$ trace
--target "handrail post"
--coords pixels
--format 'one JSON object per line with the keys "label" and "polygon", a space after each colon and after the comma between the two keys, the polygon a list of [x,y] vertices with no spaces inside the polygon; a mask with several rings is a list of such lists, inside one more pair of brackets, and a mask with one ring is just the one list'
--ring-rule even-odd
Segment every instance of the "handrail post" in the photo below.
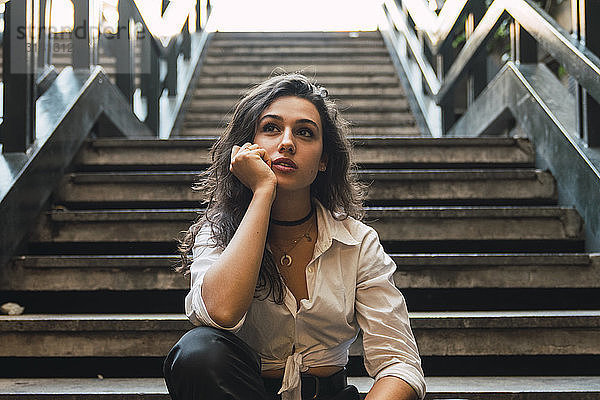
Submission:
{"label": "handrail post", "polygon": [[73,69],[85,68],[89,69],[91,64],[91,58],[89,42],[90,7],[89,0],[84,0],[82,1],[73,1],[74,11],[74,25],[72,35],[73,51],[72,58]]}
{"label": "handrail post", "polygon": [[[178,72],[177,63],[179,51],[178,50],[179,44],[175,43],[169,50],[167,57],[167,72],[165,80],[165,86],[168,90],[168,96],[175,96],[177,93],[177,70]],[[178,39],[174,39],[175,41]]]}
{"label": "handrail post", "polygon": [[196,8],[196,30],[197,32],[201,31],[202,27],[201,16],[202,16],[201,5],[201,0],[197,0],[195,10]]}
{"label": "handrail post", "polygon": [[36,97],[35,76],[37,36],[36,12],[37,14],[36,0],[22,0],[6,2],[3,47],[4,116],[0,132],[0,141],[3,153],[12,152],[25,152],[35,140],[35,105]]}
{"label": "handrail post", "polygon": [[[596,26],[600,13],[600,4],[598,1],[572,0],[573,19],[574,33],[579,41],[597,55],[600,55],[600,34]],[[600,105],[593,97],[589,95],[585,89],[578,84],[576,90],[577,118],[577,127],[580,136],[589,147],[600,147]]]}
{"label": "handrail post", "polygon": [[182,34],[182,36],[183,34],[181,48],[182,46],[182,52],[185,60],[187,61],[191,59],[191,44],[190,25],[189,14],[184,26]]}
{"label": "handrail post", "polygon": [[210,0],[206,0],[205,2],[206,6],[204,9],[203,6],[204,1],[202,0],[197,0],[196,5],[196,31],[199,32],[204,28],[203,21],[204,17],[205,19],[205,13],[208,17],[211,11],[211,5]]}
{"label": "handrail post", "polygon": [[135,51],[137,43],[137,33],[135,29],[135,24],[131,18],[131,7],[128,1],[119,1],[118,6],[119,17],[118,30],[115,38],[110,39],[114,41],[113,46],[116,56],[116,84],[132,106],[133,108],[133,102],[135,90]]}
{"label": "handrail post", "polygon": [[96,7],[96,0],[81,0],[73,2],[74,8],[74,28],[72,34],[73,50],[72,57],[73,69],[89,69],[91,65],[97,64],[98,39],[97,34],[99,27],[99,18],[97,18],[98,7]]}
{"label": "handrail post", "polygon": [[524,30],[519,23],[516,27],[516,45],[518,49],[518,56],[516,61],[517,63],[532,64],[537,64],[538,60],[538,48],[537,41],[525,30]]}
{"label": "handrail post", "polygon": [[43,68],[48,65],[51,65],[52,45],[52,39],[51,10],[51,0],[41,0],[40,3],[39,14],[40,18],[39,31],[39,40],[38,63],[38,67]]}
{"label": "handrail post", "polygon": [[162,91],[160,75],[160,54],[153,41],[149,32],[143,40],[143,57],[144,61],[149,67],[149,73],[142,74],[141,84],[142,94],[146,97],[147,115],[144,123],[158,136],[160,125],[160,99]]}
{"label": "handrail post", "polygon": [[[480,51],[480,54],[476,55],[471,65],[471,71],[467,79],[467,107],[470,107],[473,103],[475,99],[483,90],[487,84],[487,61],[484,53]],[[472,2],[471,11],[467,18],[467,23],[465,27],[465,37],[467,41],[471,35],[483,17],[486,11],[484,3],[482,2]]]}
{"label": "handrail post", "polygon": [[[450,130],[456,120],[454,99],[454,95],[451,93],[439,104],[441,113],[441,123],[442,133],[444,134]],[[437,73],[439,81],[442,82],[446,74],[452,65],[454,58],[454,50],[450,44],[446,43],[439,51],[437,57]]]}

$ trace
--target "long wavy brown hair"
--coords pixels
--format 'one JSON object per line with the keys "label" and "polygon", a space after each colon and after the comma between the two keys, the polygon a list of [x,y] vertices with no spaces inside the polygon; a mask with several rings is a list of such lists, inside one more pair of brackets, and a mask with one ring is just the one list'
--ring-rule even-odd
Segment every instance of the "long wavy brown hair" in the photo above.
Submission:
{"label": "long wavy brown hair", "polygon": [[[356,166],[351,157],[352,146],[347,137],[348,124],[339,114],[336,105],[330,98],[326,89],[312,82],[303,74],[296,73],[274,76],[252,88],[236,105],[231,120],[222,136],[215,142],[210,151],[211,163],[207,170],[200,175],[200,181],[192,188],[201,193],[201,201],[207,206],[180,240],[179,249],[182,264],[175,270],[188,274],[191,262],[190,255],[197,233],[204,224],[210,224],[212,237],[218,247],[223,249],[228,245],[240,223],[251,201],[252,193],[229,169],[231,152],[234,145],[240,146],[247,142],[253,143],[258,120],[263,111],[277,99],[286,96],[295,96],[310,101],[319,112],[323,128],[323,153],[328,156],[327,171],[319,172],[311,187],[311,196],[316,197],[336,220],[343,220],[350,216],[360,220],[364,217],[363,202],[366,187],[356,178]],[[255,293],[255,297],[263,299],[271,297],[274,302],[281,304],[284,298],[284,286],[271,252],[265,247]]]}

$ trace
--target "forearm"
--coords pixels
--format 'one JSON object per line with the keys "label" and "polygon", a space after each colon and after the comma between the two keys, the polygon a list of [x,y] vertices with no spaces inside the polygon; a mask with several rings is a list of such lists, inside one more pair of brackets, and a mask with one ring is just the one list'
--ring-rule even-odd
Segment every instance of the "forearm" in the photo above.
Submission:
{"label": "forearm", "polygon": [[239,226],[230,242],[219,258],[207,272],[202,285],[202,296],[208,312],[213,320],[222,326],[232,326],[240,320],[249,307],[253,298],[262,260],[269,224],[273,193],[266,190],[255,192],[248,208]]}
{"label": "forearm", "polygon": [[366,396],[365,400],[417,400],[418,398],[417,394],[408,383],[401,379],[393,376],[385,376],[377,381]]}

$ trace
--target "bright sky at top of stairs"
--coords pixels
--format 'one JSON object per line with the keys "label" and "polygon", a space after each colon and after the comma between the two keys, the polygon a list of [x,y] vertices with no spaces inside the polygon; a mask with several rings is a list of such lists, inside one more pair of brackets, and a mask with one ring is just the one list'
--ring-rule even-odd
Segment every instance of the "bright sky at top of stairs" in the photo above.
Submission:
{"label": "bright sky at top of stairs", "polygon": [[375,30],[381,11],[381,1],[374,0],[235,0],[212,0],[210,4],[214,4],[214,28],[220,31],[322,31]]}

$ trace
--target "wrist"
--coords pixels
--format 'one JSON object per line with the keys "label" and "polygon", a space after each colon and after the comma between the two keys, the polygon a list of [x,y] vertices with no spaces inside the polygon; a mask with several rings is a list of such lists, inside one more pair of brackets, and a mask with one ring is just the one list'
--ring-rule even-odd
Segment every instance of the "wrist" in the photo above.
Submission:
{"label": "wrist", "polygon": [[276,187],[275,185],[271,186],[267,186],[263,186],[259,188],[258,188],[254,191],[253,196],[255,198],[267,198],[271,203],[274,201],[276,192]]}

